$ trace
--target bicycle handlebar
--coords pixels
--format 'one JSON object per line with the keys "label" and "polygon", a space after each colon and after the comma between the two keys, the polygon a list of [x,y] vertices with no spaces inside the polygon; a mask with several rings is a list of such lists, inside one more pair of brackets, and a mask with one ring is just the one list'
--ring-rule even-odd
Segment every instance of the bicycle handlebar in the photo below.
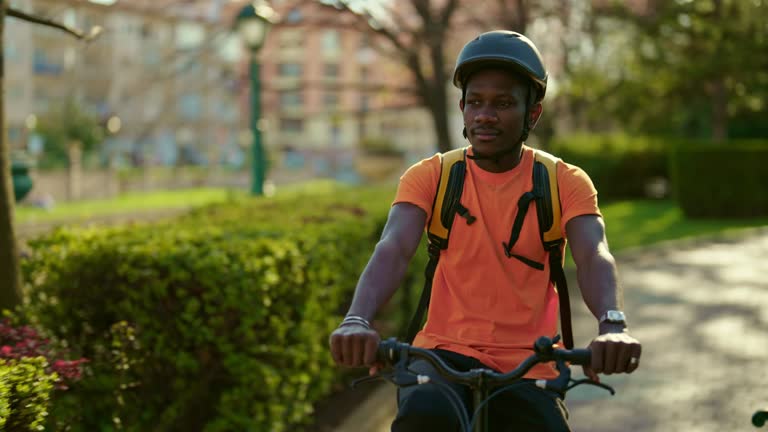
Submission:
{"label": "bicycle handlebar", "polygon": [[591,351],[587,349],[580,349],[566,350],[553,348],[553,341],[546,337],[540,337],[534,345],[534,354],[526,359],[518,367],[511,371],[503,374],[486,369],[475,369],[465,372],[458,371],[446,364],[439,356],[428,350],[416,347],[391,339],[380,342],[377,354],[378,360],[388,365],[393,365],[410,356],[427,360],[444,376],[449,377],[457,383],[471,383],[480,375],[489,378],[496,384],[501,385],[519,380],[537,364],[552,361],[561,361],[579,365],[588,365],[591,361]]}

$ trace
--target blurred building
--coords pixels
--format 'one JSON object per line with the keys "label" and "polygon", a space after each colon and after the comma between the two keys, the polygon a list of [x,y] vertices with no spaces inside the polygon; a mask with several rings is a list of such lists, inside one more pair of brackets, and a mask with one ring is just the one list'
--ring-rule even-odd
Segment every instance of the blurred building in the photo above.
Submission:
{"label": "blurred building", "polygon": [[243,162],[243,152],[237,141],[242,125],[238,96],[241,91],[237,78],[237,67],[241,54],[239,42],[229,31],[229,23],[222,18],[220,1],[205,1],[204,7],[164,8],[168,0],[95,1],[75,0],[14,0],[9,3],[20,10],[56,20],[72,27],[86,30],[96,25],[104,27],[104,33],[91,43],[81,42],[55,29],[7,18],[5,39],[7,124],[12,148],[35,150],[40,141],[32,139],[35,121],[68,98],[72,98],[106,124],[110,118],[114,133],[105,142],[104,154],[120,154],[128,163],[141,164],[147,161],[163,164],[194,163]]}
{"label": "blurred building", "polygon": [[[248,54],[232,30],[233,18],[245,3],[220,0],[11,0],[12,7],[86,30],[98,24],[105,32],[92,42],[84,43],[53,29],[6,17],[5,53],[7,121],[11,148],[38,152],[41,141],[34,136],[35,121],[69,98],[74,98],[82,107],[98,116],[105,126],[110,120],[121,127],[105,141],[104,156],[119,155],[124,164],[246,164],[250,144]],[[405,151],[410,161],[433,153],[437,145],[429,112],[420,107],[412,87],[412,77],[400,64],[376,52],[371,34],[355,27],[355,17],[312,2],[272,1],[282,20],[270,32],[258,59],[262,66],[262,104],[264,141],[271,158],[279,166],[302,165],[324,175],[353,159],[363,142],[377,141]]]}
{"label": "blurred building", "polygon": [[435,151],[435,137],[431,119],[427,111],[419,106],[414,90],[410,73],[393,59],[381,55],[374,47],[373,35],[356,26],[358,20],[349,13],[338,11],[314,2],[300,2],[285,0],[272,2],[281,18],[281,24],[273,27],[259,56],[262,67],[262,98],[265,140],[269,148],[282,153],[300,150],[317,154],[340,154],[348,159],[367,142],[375,141],[402,150],[413,159]]}

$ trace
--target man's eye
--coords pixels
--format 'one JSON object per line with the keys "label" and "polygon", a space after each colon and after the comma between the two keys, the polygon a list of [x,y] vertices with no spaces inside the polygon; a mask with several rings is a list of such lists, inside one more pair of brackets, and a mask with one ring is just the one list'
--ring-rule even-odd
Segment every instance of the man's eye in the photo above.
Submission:
{"label": "man's eye", "polygon": [[512,105],[511,102],[506,101],[502,101],[502,102],[497,103],[497,106],[501,108],[507,108],[511,106]]}

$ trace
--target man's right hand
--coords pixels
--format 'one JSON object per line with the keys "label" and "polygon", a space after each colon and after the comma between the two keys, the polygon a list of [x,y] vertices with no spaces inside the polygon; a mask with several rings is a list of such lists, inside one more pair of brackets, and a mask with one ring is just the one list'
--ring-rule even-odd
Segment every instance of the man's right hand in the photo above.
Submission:
{"label": "man's right hand", "polygon": [[376,354],[380,340],[380,336],[375,330],[367,328],[361,325],[349,324],[338,327],[331,335],[329,342],[332,356],[335,362],[339,365],[347,367],[356,367],[371,366],[370,374],[374,374],[377,369],[374,364],[376,360]]}

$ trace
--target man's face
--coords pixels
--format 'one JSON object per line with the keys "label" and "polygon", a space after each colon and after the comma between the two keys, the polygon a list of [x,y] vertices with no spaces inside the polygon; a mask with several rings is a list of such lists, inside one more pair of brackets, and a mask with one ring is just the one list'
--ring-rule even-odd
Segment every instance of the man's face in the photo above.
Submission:
{"label": "man's face", "polygon": [[[504,70],[492,69],[486,69],[473,74],[466,86],[466,98],[460,104],[469,140],[478,153],[491,154],[517,144],[522,132],[526,107],[526,99],[528,95],[528,86],[514,75]],[[541,104],[536,104],[531,110],[531,118],[535,121],[541,113]]]}

